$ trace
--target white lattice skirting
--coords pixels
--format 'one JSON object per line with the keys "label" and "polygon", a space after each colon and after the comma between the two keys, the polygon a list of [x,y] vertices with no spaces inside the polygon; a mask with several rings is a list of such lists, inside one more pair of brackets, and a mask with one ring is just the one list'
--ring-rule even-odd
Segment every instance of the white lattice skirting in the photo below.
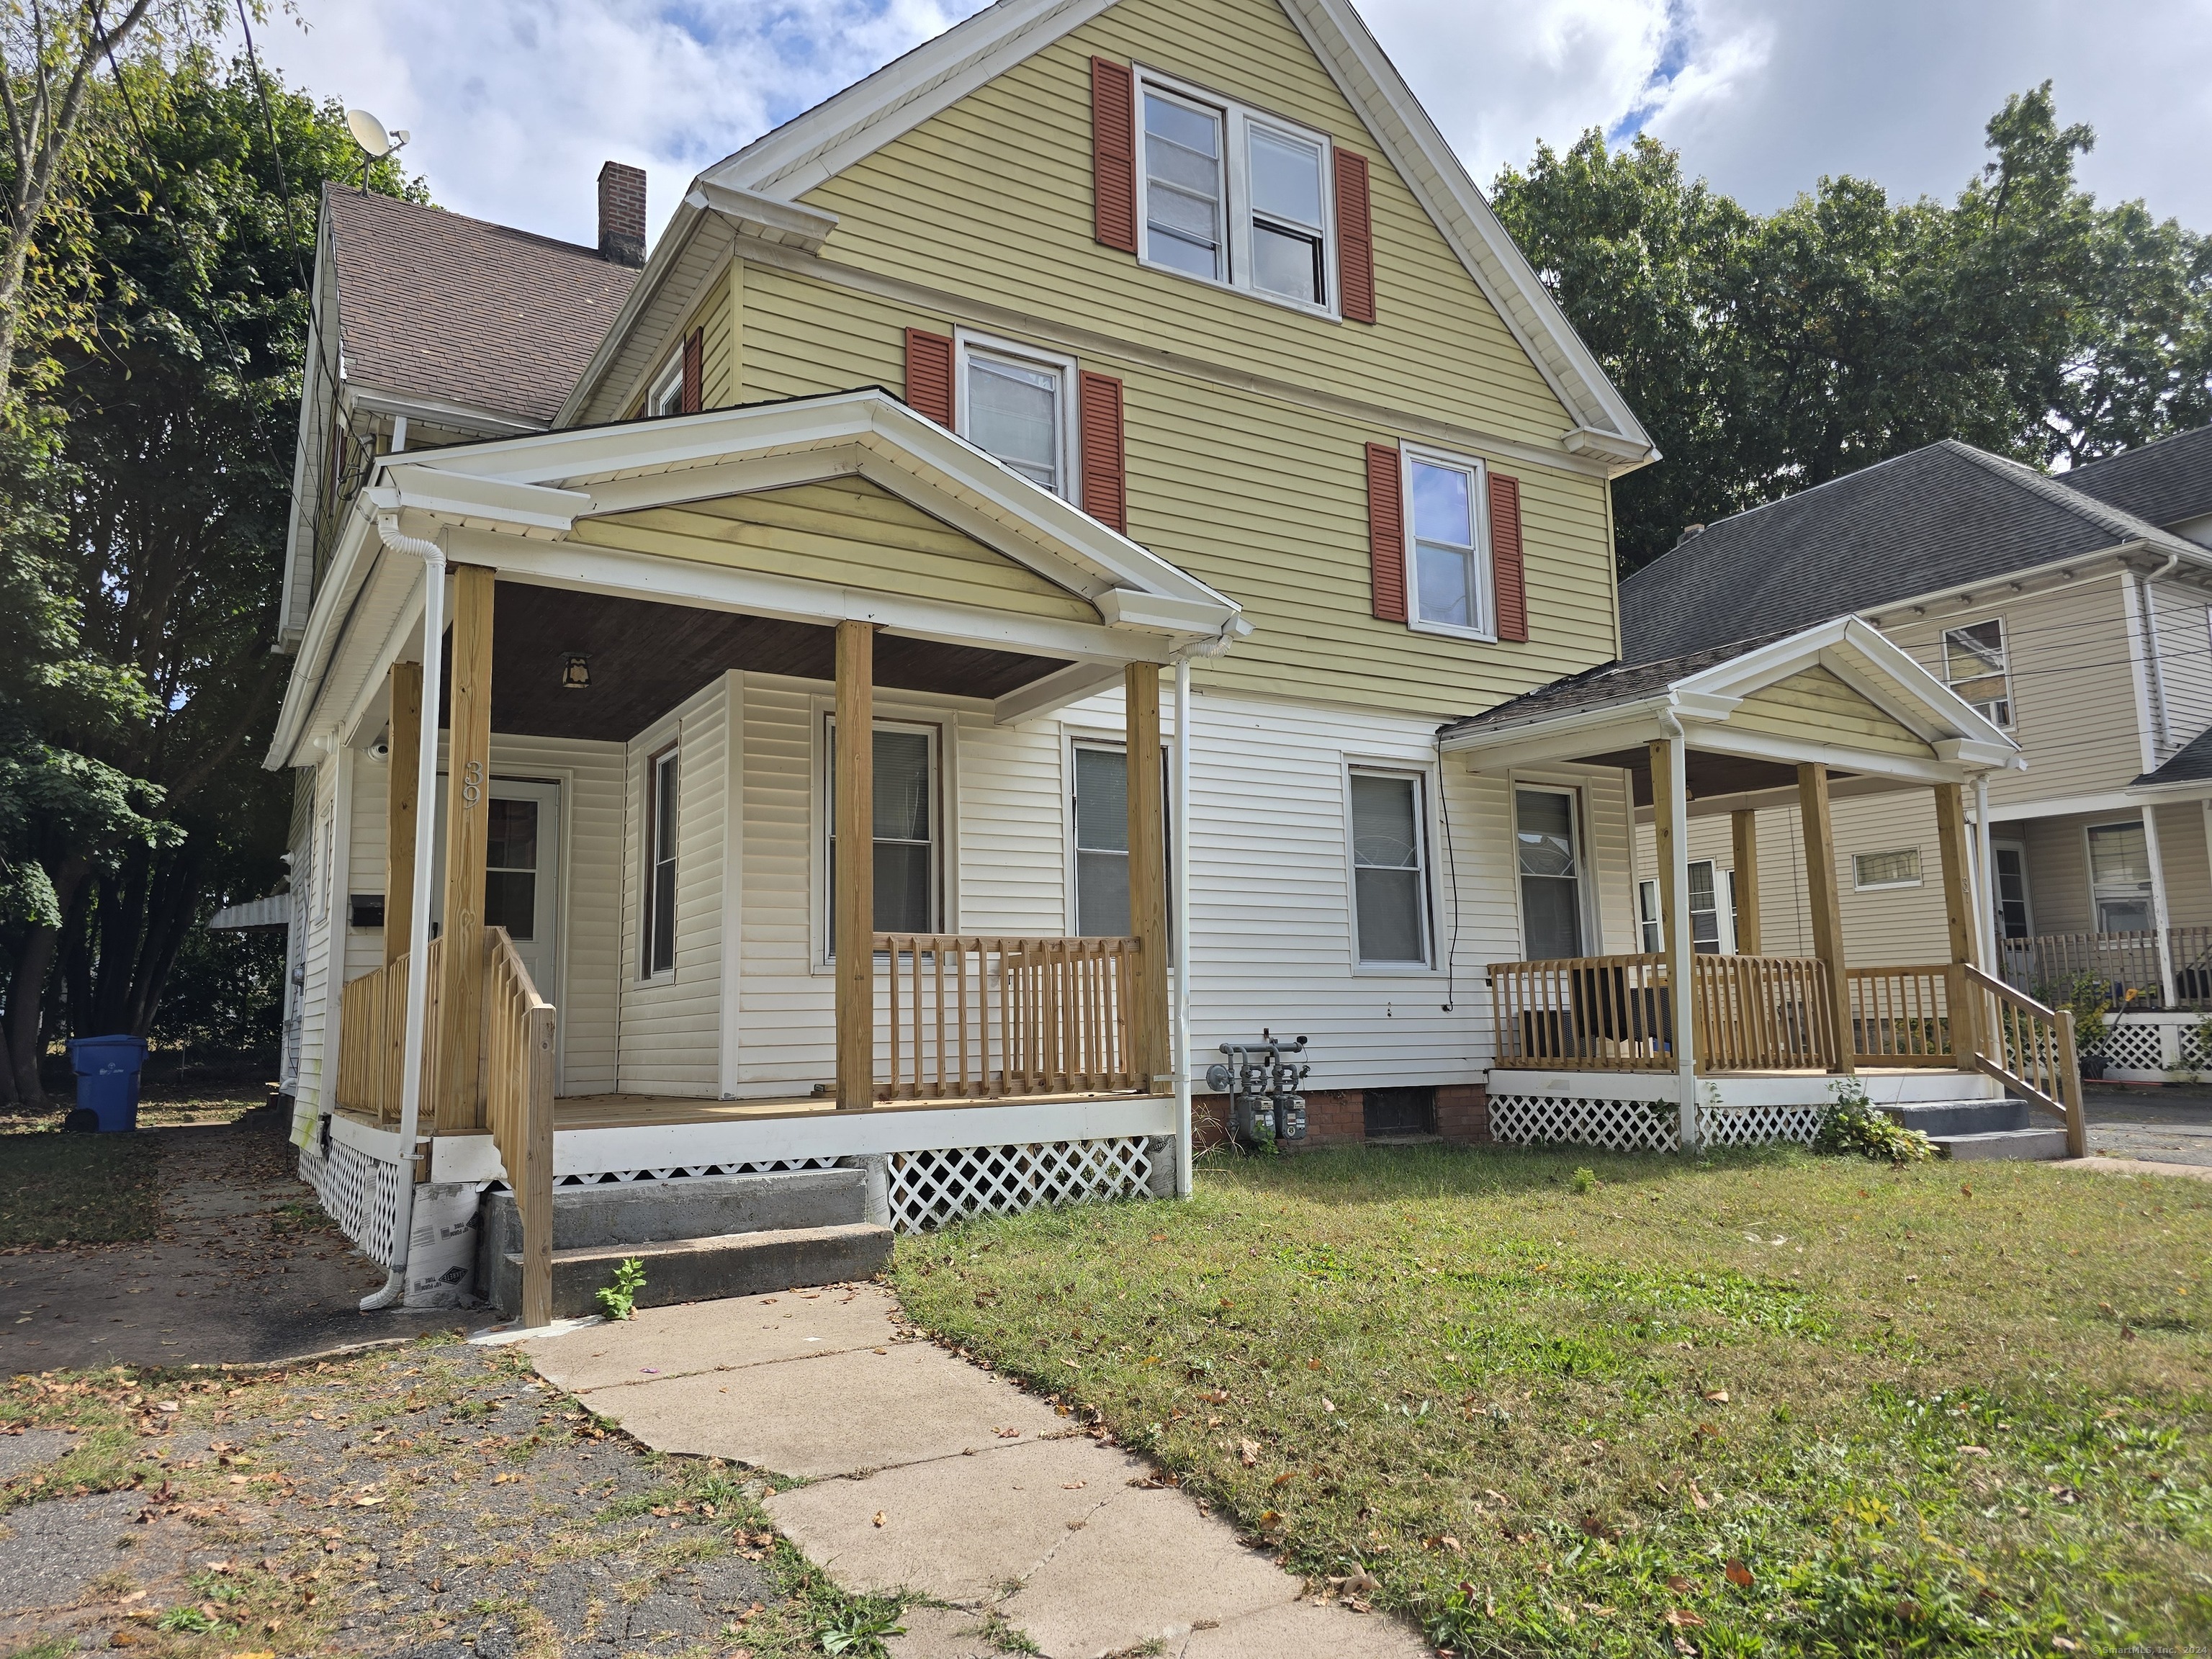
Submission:
{"label": "white lattice skirting", "polygon": [[556,1181],[556,1187],[565,1188],[716,1176],[833,1168],[838,1160],[831,1156],[746,1162],[730,1162],[659,1168],[615,1170],[563,1176]]}
{"label": "white lattice skirting", "polygon": [[1092,1140],[957,1148],[892,1153],[889,1158],[888,1197],[892,1224],[901,1232],[918,1232],[980,1213],[1019,1213],[1043,1206],[1146,1197],[1151,1193],[1152,1155],[1145,1136]]}
{"label": "white lattice skirting", "polygon": [[1820,1103],[1701,1109],[1698,1119],[1704,1144],[1713,1146],[1759,1146],[1787,1142],[1811,1145],[1829,1108]]}
{"label": "white lattice skirting", "polygon": [[1642,1102],[1541,1095],[1493,1095],[1489,1101],[1492,1138],[1501,1143],[1533,1145],[1554,1144],[1589,1145],[1621,1151],[1675,1152],[1679,1145],[1679,1107],[1672,1101]]}
{"label": "white lattice skirting", "polygon": [[2111,1068],[2130,1072],[2162,1073],[2166,1067],[2179,1063],[2178,1055],[2169,1059],[2164,1037],[2166,1028],[2149,1024],[2115,1023],[2108,1028],[2107,1034],[2096,1050]]}
{"label": "white lattice skirting", "polygon": [[332,1140],[326,1158],[313,1142],[300,1152],[300,1174],[315,1192],[322,1206],[360,1250],[372,1261],[388,1263],[392,1259],[403,1167],[379,1160],[342,1141]]}

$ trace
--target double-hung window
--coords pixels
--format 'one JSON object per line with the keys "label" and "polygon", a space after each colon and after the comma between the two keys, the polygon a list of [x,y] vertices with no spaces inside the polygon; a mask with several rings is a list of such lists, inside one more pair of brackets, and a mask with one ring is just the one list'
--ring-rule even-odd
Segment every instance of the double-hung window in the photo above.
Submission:
{"label": "double-hung window", "polygon": [[1946,629],[1943,637],[1944,677],[1951,690],[1995,725],[2009,729],[2013,724],[2007,644],[2002,619],[1992,618],[1976,623]]}
{"label": "double-hung window", "polygon": [[[872,867],[874,894],[873,928],[876,932],[926,933],[937,930],[939,871],[936,730],[932,726],[878,723],[872,735]],[[836,745],[842,737],[832,720],[827,724],[823,793],[825,851],[825,943],[836,938]]]}
{"label": "double-hung window", "polygon": [[1079,504],[1078,484],[1079,444],[1076,426],[1075,365],[1071,359],[963,333],[956,334],[958,380],[954,426],[961,435],[1034,483]]}
{"label": "double-hung window", "polygon": [[2153,928],[2153,885],[2147,836],[2142,822],[2092,825],[2087,831],[2089,870],[2098,932],[2104,933],[2146,933]]}
{"label": "double-hung window", "polygon": [[[1079,742],[1073,750],[1073,805],[1077,934],[1086,937],[1125,937],[1131,932],[1127,767],[1125,749],[1101,743]],[[1162,752],[1164,818],[1167,811],[1165,751]]]}
{"label": "double-hung window", "polygon": [[1431,928],[1423,780],[1416,775],[1354,769],[1349,778],[1357,958],[1361,966],[1428,967]]}
{"label": "double-hung window", "polygon": [[1328,181],[1332,162],[1328,138],[1227,100],[1140,70],[1142,258],[1150,264],[1331,316],[1339,302],[1331,289],[1334,234]]}
{"label": "double-hung window", "polygon": [[649,760],[647,837],[646,901],[643,934],[644,976],[648,978],[673,970],[676,948],[678,848],[678,751],[672,747]]}
{"label": "double-hung window", "polygon": [[1487,639],[1494,636],[1492,575],[1486,550],[1486,487],[1481,462],[1406,447],[1403,453],[1407,561],[1412,573],[1411,626],[1426,631],[1444,632]]}
{"label": "double-hung window", "polygon": [[1521,886],[1524,948],[1530,961],[1559,960],[1582,956],[1582,904],[1574,794],[1569,790],[1522,787],[1515,789],[1516,866]]}

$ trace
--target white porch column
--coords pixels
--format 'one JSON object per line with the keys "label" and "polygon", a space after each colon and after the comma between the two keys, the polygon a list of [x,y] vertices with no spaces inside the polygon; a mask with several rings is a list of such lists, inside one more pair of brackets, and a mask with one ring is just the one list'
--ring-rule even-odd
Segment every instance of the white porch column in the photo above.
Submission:
{"label": "white porch column", "polygon": [[1656,854],[1662,899],[1663,949],[1666,956],[1678,1090],[1680,1146],[1685,1156],[1697,1150],[1700,1139],[1698,1113],[1690,896],[1687,873],[1686,745],[1681,735],[1651,741],[1649,750],[1652,765]]}
{"label": "white porch column", "polygon": [[2170,923],[2162,859],[2154,803],[2146,801],[2142,809],[2142,823],[2150,874],[2153,920],[2160,982],[2161,1008],[2171,1010],[2175,1005],[2175,983],[2169,934]]}
{"label": "white porch column", "polygon": [[1980,775],[1974,780],[1976,861],[1979,878],[1978,896],[1984,970],[2000,980],[2004,977],[2005,965],[2000,953],[1997,927],[1998,883],[1994,860],[1987,775]]}

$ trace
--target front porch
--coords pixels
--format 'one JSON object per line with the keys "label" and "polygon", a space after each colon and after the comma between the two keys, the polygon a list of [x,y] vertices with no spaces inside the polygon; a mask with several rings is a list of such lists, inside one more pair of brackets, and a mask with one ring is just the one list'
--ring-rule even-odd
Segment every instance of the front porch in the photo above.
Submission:
{"label": "front porch", "polygon": [[[2040,1005],[1987,971],[1965,790],[1977,775],[2019,763],[2012,743],[1865,623],[1844,619],[1785,638],[1638,668],[1602,670],[1449,728],[1442,742],[1480,771],[1566,763],[1621,768],[1656,830],[1658,914],[1644,913],[1646,951],[1490,963],[1495,1062],[1491,1076],[1492,1131],[1501,1139],[1565,1139],[1668,1150],[1775,1139],[1809,1140],[1840,1085],[1908,1120],[1923,1109],[1948,1121],[1973,1103],[2018,1099],[2058,1117],[2077,1156],[2084,1138],[2071,1014]],[[1950,960],[1917,965],[1854,965],[1845,959],[1831,799],[1912,789],[1933,792]],[[1815,949],[1810,956],[1768,956],[1760,951],[1759,809],[1788,801],[1802,825],[1802,869]],[[1728,813],[1734,848],[1733,953],[1696,931],[1687,849],[1692,817]],[[1520,854],[1525,886],[1565,855],[1524,834]]]}

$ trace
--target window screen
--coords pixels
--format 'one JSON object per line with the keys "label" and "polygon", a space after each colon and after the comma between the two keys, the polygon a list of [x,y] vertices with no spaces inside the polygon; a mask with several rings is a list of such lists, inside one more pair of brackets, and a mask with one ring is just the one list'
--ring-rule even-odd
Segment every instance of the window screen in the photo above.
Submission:
{"label": "window screen", "polygon": [[1353,857],[1358,961],[1372,964],[1426,964],[1426,894],[1419,780],[1409,776],[1357,773],[1351,777]]}
{"label": "window screen", "polygon": [[1063,375],[1057,370],[971,351],[967,356],[967,435],[973,443],[1042,488],[1064,494],[1061,449]]}

